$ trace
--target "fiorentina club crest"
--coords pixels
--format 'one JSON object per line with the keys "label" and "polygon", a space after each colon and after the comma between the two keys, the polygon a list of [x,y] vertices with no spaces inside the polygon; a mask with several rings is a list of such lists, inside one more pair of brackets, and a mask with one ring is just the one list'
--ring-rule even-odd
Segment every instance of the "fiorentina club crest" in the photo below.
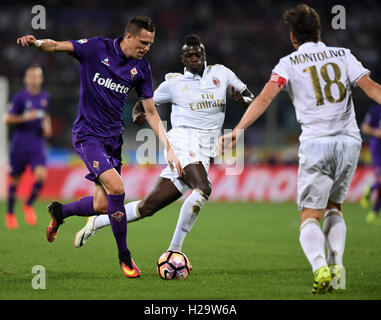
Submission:
{"label": "fiorentina club crest", "polygon": [[213,82],[216,87],[219,87],[220,85],[220,80],[218,78],[214,77],[213,78]]}
{"label": "fiorentina club crest", "polygon": [[99,170],[99,162],[97,161],[93,161],[93,168],[97,170]]}
{"label": "fiorentina club crest", "polygon": [[137,74],[138,73],[136,68],[134,68],[130,71],[131,75],[131,79],[133,79]]}
{"label": "fiorentina club crest", "polygon": [[122,219],[124,215],[124,213],[119,211],[114,212],[116,213],[111,214],[111,217],[118,222],[120,222]]}

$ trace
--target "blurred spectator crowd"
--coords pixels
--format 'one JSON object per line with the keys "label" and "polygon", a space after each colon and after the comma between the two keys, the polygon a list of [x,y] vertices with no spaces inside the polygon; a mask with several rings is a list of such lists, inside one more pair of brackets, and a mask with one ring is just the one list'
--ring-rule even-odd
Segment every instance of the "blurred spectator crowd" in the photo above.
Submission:
{"label": "blurred spectator crowd", "polygon": [[[11,95],[23,87],[22,78],[25,68],[30,65],[41,65],[45,74],[44,88],[52,93],[51,111],[55,136],[49,141],[50,150],[71,150],[71,127],[77,111],[79,84],[79,63],[67,54],[45,54],[16,46],[17,36],[32,34],[39,38],[51,38],[57,40],[79,39],[97,36],[112,38],[122,35],[127,21],[136,14],[150,17],[156,25],[156,38],[148,57],[151,63],[155,88],[162,82],[167,72],[183,72],[180,55],[183,37],[187,34],[196,32],[205,44],[208,64],[223,64],[233,70],[242,81],[246,83],[255,96],[268,79],[272,69],[280,58],[293,50],[286,27],[282,25],[280,18],[283,11],[299,3],[299,1],[233,0],[154,0],[128,1],[98,1],[94,0],[70,1],[51,0],[38,2],[46,8],[46,30],[32,30],[31,23],[33,16],[31,10],[35,2],[2,1],[0,5],[0,36],[2,43],[0,54],[0,76],[8,77]],[[381,4],[375,0],[353,1],[340,1],[346,10],[346,30],[333,30],[331,20],[335,15],[330,11],[336,3],[331,1],[304,1],[319,11],[322,21],[322,38],[326,44],[350,48],[352,52],[372,73],[372,78],[381,82],[380,53],[381,25],[378,20],[381,15]],[[251,163],[295,163],[297,156],[298,136],[300,132],[290,99],[284,93],[275,100],[274,104],[258,122],[248,130],[246,136],[245,161]],[[126,104],[125,123],[125,144],[127,161],[133,162],[133,157],[127,157],[128,152],[136,149],[139,143],[136,138],[137,127],[131,123],[130,112],[137,98],[133,93]],[[224,128],[233,128],[245,111],[229,98]],[[372,102],[356,89],[354,97],[359,124]],[[158,110],[163,119],[169,120],[170,106],[163,105]]]}

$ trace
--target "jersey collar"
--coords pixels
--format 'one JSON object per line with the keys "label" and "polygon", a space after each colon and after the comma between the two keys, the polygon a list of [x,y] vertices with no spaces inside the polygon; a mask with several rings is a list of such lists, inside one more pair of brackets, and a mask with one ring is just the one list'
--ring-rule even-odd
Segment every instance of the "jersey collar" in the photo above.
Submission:
{"label": "jersey collar", "polygon": [[204,64],[204,68],[203,75],[202,77],[200,75],[196,74],[194,74],[189,71],[184,67],[184,77],[187,78],[191,79],[195,79],[199,80],[200,79],[204,77],[207,70],[207,63],[205,60]]}
{"label": "jersey collar", "polygon": [[128,59],[122,50],[120,46],[120,42],[122,41],[123,37],[119,36],[120,37],[115,38],[113,42],[113,45],[116,51],[119,56],[125,59]]}
{"label": "jersey collar", "polygon": [[302,49],[310,48],[320,46],[325,46],[325,44],[323,42],[319,41],[317,42],[306,42],[299,46],[298,50],[296,51],[298,51]]}

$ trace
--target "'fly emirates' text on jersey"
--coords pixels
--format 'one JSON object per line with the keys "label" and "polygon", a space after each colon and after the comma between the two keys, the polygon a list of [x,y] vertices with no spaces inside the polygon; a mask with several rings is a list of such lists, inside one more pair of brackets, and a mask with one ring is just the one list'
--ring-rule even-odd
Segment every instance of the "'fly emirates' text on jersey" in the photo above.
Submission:
{"label": "'fly emirates' text on jersey", "polygon": [[226,105],[226,95],[228,90],[231,94],[231,86],[234,86],[235,90],[242,92],[246,89],[246,85],[229,69],[222,65],[213,65],[205,67],[202,77],[184,69],[184,74],[176,73],[170,73],[166,74],[165,79],[154,92],[154,100],[155,104],[172,103],[171,124],[173,128],[180,127],[187,127],[204,130],[220,130],[224,122]]}
{"label": "'fly emirates' text on jersey", "polygon": [[144,58],[141,59],[127,58],[121,49],[120,44],[122,38],[110,39],[96,37],[89,39],[84,39],[76,41],[71,40],[74,47],[74,51],[73,56],[80,61],[80,96],[78,113],[73,126],[73,133],[77,132],[88,133],[103,137],[111,137],[122,133],[123,129],[123,125],[122,116],[125,103],[130,89],[134,86],[139,97],[143,99],[148,99],[153,97],[152,85],[152,76],[149,62]]}
{"label": "'fly emirates' text on jersey", "polygon": [[361,140],[356,120],[352,98],[352,87],[356,86],[358,81],[361,77],[370,73],[351,53],[349,49],[337,47],[329,47],[322,43],[308,42],[301,45],[298,50],[281,59],[273,70],[270,81],[278,83],[282,88],[285,81],[285,89],[291,97],[295,108],[297,121],[301,123],[302,131],[300,142],[313,138],[341,134],[348,135]]}

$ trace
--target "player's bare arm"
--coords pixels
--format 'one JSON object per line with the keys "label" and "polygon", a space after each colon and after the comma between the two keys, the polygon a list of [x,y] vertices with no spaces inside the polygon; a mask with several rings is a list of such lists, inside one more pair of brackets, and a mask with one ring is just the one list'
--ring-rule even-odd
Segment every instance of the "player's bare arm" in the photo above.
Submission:
{"label": "player's bare arm", "polygon": [[26,122],[31,121],[35,121],[33,120],[37,119],[37,114],[35,110],[31,110],[31,111],[24,113],[20,115],[16,115],[9,113],[4,116],[3,120],[5,124],[10,125],[15,125]]}
{"label": "player's bare arm", "polygon": [[42,126],[43,132],[44,137],[46,138],[50,138],[52,135],[52,125],[51,118],[47,113],[44,117]]}
{"label": "player's bare arm", "polygon": [[381,129],[379,128],[374,128],[367,123],[365,121],[361,126],[361,131],[368,135],[373,136],[377,138],[381,138]]}
{"label": "player's bare arm", "polygon": [[268,82],[264,87],[260,94],[255,98],[248,108],[238,124],[231,133],[221,136],[218,143],[217,152],[222,153],[224,152],[224,149],[229,149],[234,147],[238,139],[247,128],[253,123],[263,114],[280,91],[279,85],[272,82]]}
{"label": "player's bare arm", "polygon": [[145,99],[141,100],[143,105],[147,121],[148,121],[151,127],[160,140],[166,148],[167,152],[167,159],[170,166],[172,170],[174,169],[173,164],[174,163],[177,169],[178,174],[180,177],[183,173],[183,170],[181,166],[180,162],[178,158],[174,152],[167,138],[166,132],[159,116],[152,98],[150,99]]}
{"label": "player's bare arm", "polygon": [[357,84],[364,92],[367,96],[376,102],[376,103],[381,104],[381,85],[371,79],[370,78],[369,76],[365,75],[359,80],[358,80]]}
{"label": "player's bare arm", "polygon": [[51,53],[56,52],[65,52],[70,53],[74,52],[74,48],[71,42],[69,41],[57,41],[50,39],[37,39],[32,35],[27,35],[21,37],[17,39],[17,44],[18,44],[25,47],[33,47],[37,48],[43,52]]}

